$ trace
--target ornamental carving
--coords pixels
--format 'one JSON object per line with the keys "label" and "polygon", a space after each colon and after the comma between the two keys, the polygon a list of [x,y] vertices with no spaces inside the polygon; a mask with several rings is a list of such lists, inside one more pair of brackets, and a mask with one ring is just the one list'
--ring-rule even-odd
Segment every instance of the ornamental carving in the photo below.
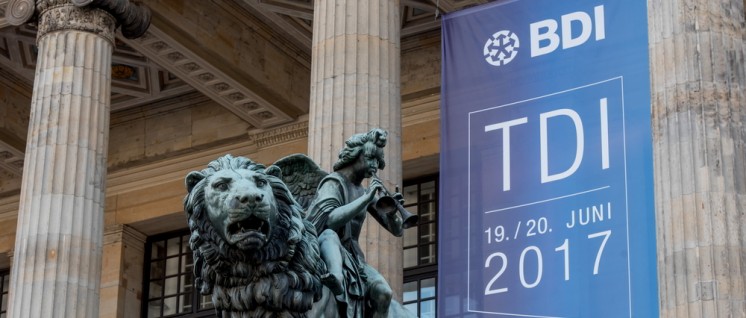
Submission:
{"label": "ornamental carving", "polygon": [[84,9],[68,5],[52,7],[43,12],[39,20],[37,40],[41,38],[48,33],[57,31],[70,30],[75,30],[93,33],[106,39],[113,44],[115,35],[114,33],[116,22],[113,16],[101,10],[94,10]]}
{"label": "ornamental carving", "polygon": [[248,113],[249,112],[255,110],[259,108],[259,105],[255,102],[249,102],[247,103],[242,104],[239,106]]}
{"label": "ornamental carving", "polygon": [[249,134],[249,138],[254,142],[258,148],[264,148],[308,137],[308,121],[301,122],[261,132]]}
{"label": "ornamental carving", "polygon": [[231,87],[230,86],[224,83],[219,83],[217,84],[216,84],[212,87],[218,92],[222,92],[227,90]]}
{"label": "ornamental carving", "polygon": [[159,52],[169,48],[167,44],[161,41],[160,41],[153,43],[151,46],[153,49]]}
{"label": "ornamental carving", "polygon": [[259,113],[258,112],[257,117],[258,117],[265,120],[274,117],[274,114],[268,111],[263,111]]}
{"label": "ornamental carving", "polygon": [[[376,175],[377,170],[384,168],[383,151],[387,141],[387,133],[380,129],[354,135],[347,140],[332,174],[325,171],[304,154],[289,155],[266,167],[247,158],[226,155],[210,162],[206,169],[189,173],[185,179],[188,194],[183,201],[191,233],[190,246],[193,252],[195,287],[204,295],[211,295],[217,317],[385,317],[412,318],[416,316],[392,299],[391,288],[382,276],[366,262],[358,240],[367,214],[395,237],[402,237],[404,229],[416,226],[419,218],[403,208],[403,195],[387,191]],[[361,184],[366,178],[369,184],[367,188]]]}
{"label": "ornamental carving", "polygon": [[192,72],[200,69],[200,66],[195,63],[191,62],[189,63],[187,63],[182,66],[183,69],[189,72]]}
{"label": "ornamental carving", "polygon": [[169,53],[167,56],[169,59],[175,62],[183,59],[184,57],[184,55],[178,52],[171,52],[173,53]]}
{"label": "ornamental carving", "polygon": [[133,4],[128,0],[10,0],[5,15],[9,23],[16,26],[31,22],[38,18],[38,34],[37,39],[49,32],[61,30],[76,30],[94,33],[107,39],[114,45],[114,31],[116,26],[121,26],[123,35],[127,38],[136,38],[144,34],[150,24],[151,13],[146,7]]}
{"label": "ornamental carving", "polygon": [[206,82],[207,81],[213,80],[215,78],[214,75],[213,75],[209,73],[203,73],[205,74],[201,74],[197,77],[201,80]]}
{"label": "ornamental carving", "polygon": [[10,1],[7,5],[5,14],[8,22],[13,25],[19,25],[24,23],[32,17],[34,13],[34,9],[35,5],[33,0],[25,0],[23,1]]}
{"label": "ornamental carving", "polygon": [[105,10],[113,15],[117,22],[122,27],[121,31],[125,38],[131,39],[139,37],[145,33],[150,23],[151,17],[151,12],[146,7],[133,4],[128,0],[71,0],[75,6],[82,7],[89,6]]}

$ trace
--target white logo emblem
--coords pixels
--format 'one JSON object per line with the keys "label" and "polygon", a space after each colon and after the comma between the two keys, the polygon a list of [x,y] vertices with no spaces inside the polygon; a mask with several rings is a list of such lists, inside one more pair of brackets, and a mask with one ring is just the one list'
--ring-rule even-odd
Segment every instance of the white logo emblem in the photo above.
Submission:
{"label": "white logo emblem", "polygon": [[519,44],[519,40],[516,34],[507,30],[503,30],[493,34],[491,38],[486,41],[484,48],[484,56],[486,61],[493,66],[499,66],[504,65],[512,61],[518,53]]}

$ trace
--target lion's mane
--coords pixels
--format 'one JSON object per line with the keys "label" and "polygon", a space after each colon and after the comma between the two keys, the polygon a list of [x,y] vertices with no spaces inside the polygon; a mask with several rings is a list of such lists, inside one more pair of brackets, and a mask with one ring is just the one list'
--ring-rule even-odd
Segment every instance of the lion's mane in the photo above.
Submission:
{"label": "lion's mane", "polygon": [[[275,176],[265,172],[265,167],[246,158],[227,155],[213,161],[201,172],[205,177],[193,186],[184,200],[184,204],[191,232],[190,243],[194,259],[195,286],[204,294],[212,294],[212,299],[217,311],[225,313],[242,313],[251,317],[283,316],[302,317],[304,312],[312,308],[313,302],[321,296],[322,286],[318,277],[326,271],[320,259],[315,228],[302,217],[302,209],[283,182]],[[272,188],[276,201],[277,224],[274,224],[266,245],[256,250],[244,251],[230,245],[218,234],[209,220],[205,203],[205,187],[210,175],[224,169],[246,169],[265,174]]]}

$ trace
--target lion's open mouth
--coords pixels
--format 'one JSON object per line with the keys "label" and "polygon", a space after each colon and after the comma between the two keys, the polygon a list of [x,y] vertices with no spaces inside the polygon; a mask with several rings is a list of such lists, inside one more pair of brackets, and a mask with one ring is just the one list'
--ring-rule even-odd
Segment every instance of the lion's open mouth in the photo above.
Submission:
{"label": "lion's open mouth", "polygon": [[269,236],[270,228],[270,223],[254,215],[253,215],[243,219],[230,223],[226,229],[229,243],[241,249],[255,249],[265,245]]}
{"label": "lion's open mouth", "polygon": [[252,215],[245,219],[234,222],[230,224],[227,229],[230,236],[239,235],[258,234],[267,235],[269,232],[269,224],[265,221],[257,217]]}

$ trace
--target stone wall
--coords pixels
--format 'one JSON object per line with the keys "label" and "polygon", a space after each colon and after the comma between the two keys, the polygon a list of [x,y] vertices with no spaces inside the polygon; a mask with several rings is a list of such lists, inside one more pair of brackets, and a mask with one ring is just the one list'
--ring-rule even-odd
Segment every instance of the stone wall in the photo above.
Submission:
{"label": "stone wall", "polygon": [[143,106],[112,114],[111,122],[109,164],[110,171],[141,164],[160,159],[197,150],[247,137],[247,131],[251,126],[224,108],[212,101],[203,97],[196,97],[191,95],[184,99],[180,99],[157,105]]}
{"label": "stone wall", "polygon": [[407,102],[408,99],[420,96],[424,94],[440,94],[441,62],[441,48],[440,29],[417,37],[411,37],[401,42],[401,93],[403,97],[403,102]]}
{"label": "stone wall", "polygon": [[[13,146],[25,146],[26,134],[29,125],[30,99],[30,92],[18,90],[17,88],[11,86],[4,81],[0,81],[0,133],[7,134],[23,144]],[[19,150],[23,151],[23,147]]]}
{"label": "stone wall", "polygon": [[21,177],[23,154],[25,148],[26,132],[28,128],[30,111],[30,99],[29,92],[25,91],[21,88],[0,80],[0,198],[17,195],[20,190],[21,184]]}

